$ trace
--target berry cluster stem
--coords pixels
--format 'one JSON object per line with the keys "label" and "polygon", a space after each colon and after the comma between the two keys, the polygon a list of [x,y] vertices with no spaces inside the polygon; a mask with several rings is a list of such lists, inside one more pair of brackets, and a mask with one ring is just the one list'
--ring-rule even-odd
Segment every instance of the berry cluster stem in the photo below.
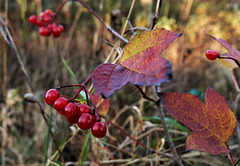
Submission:
{"label": "berry cluster stem", "polygon": [[107,25],[101,17],[96,13],[85,3],[81,0],[66,0],[64,1],[63,1],[57,9],[54,16],[53,20],[57,18],[56,17],[57,15],[64,5],[65,4],[70,1],[76,1],[83,5],[83,6],[97,18],[109,31],[117,37],[126,43],[128,43],[128,40],[123,37],[108,25]]}
{"label": "berry cluster stem", "polygon": [[233,58],[229,57],[218,56],[218,59],[230,59],[234,61],[238,66],[240,69],[240,65],[239,61]]}

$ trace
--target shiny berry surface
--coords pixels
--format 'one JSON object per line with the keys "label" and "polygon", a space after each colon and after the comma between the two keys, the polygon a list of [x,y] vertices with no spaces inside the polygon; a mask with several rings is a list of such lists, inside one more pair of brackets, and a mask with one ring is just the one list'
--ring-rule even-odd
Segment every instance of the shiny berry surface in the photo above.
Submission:
{"label": "shiny berry surface", "polygon": [[45,27],[41,27],[39,30],[39,34],[42,36],[48,36],[49,34],[49,32],[47,28]]}
{"label": "shiny berry surface", "polygon": [[37,16],[35,15],[31,15],[29,18],[29,22],[32,24],[36,24],[37,18]]}
{"label": "shiny berry surface", "polygon": [[82,105],[78,105],[78,107],[80,115],[82,115],[84,113],[90,113],[91,111],[91,109],[89,105],[85,104],[80,104]]}
{"label": "shiny berry surface", "polygon": [[74,103],[68,103],[65,107],[64,109],[66,117],[69,118],[74,118],[75,115],[77,115],[77,109],[78,111],[76,104]]}
{"label": "shiny berry surface", "polygon": [[45,93],[45,94],[44,98],[46,103],[49,105],[53,105],[56,100],[60,97],[60,95],[59,91],[58,91],[55,89],[51,89],[49,90]]}
{"label": "shiny berry surface", "polygon": [[55,27],[52,28],[52,32],[54,37],[60,37],[61,32],[60,28],[55,26]]}
{"label": "shiny berry surface", "polygon": [[78,122],[78,127],[84,130],[92,128],[92,127],[94,123],[94,118],[88,113],[83,113],[79,119]]}
{"label": "shiny berry surface", "polygon": [[217,51],[213,50],[208,50],[207,49],[206,54],[207,59],[212,60],[218,59],[217,58],[219,54]]}
{"label": "shiny berry surface", "polygon": [[107,131],[107,129],[105,123],[100,121],[101,122],[95,122],[91,130],[91,131],[93,135],[94,136],[98,138],[101,138],[105,136]]}
{"label": "shiny berry surface", "polygon": [[64,110],[67,104],[68,104],[68,100],[66,98],[62,97],[61,97],[57,99],[54,103],[53,107],[63,115],[64,114]]}

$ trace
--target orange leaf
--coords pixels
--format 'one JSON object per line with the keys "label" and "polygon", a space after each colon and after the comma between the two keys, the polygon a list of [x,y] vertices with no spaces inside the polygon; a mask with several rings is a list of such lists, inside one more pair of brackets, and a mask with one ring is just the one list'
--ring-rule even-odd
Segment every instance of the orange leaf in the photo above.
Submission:
{"label": "orange leaf", "polygon": [[91,94],[91,98],[96,105],[98,110],[98,113],[104,116],[106,116],[106,115],[108,112],[110,105],[109,99],[103,99],[100,94],[96,93],[92,95]]}
{"label": "orange leaf", "polygon": [[237,120],[234,114],[231,110],[222,96],[212,89],[208,88],[206,92],[205,97],[206,104],[202,103],[197,97],[188,93],[184,94],[174,93],[168,93],[158,94],[162,101],[162,103],[169,113],[175,117],[184,124],[190,128],[194,133],[188,136],[186,142],[186,150],[193,150],[193,149],[207,152],[213,154],[226,153],[230,152],[228,148],[227,142],[230,137],[235,129]]}

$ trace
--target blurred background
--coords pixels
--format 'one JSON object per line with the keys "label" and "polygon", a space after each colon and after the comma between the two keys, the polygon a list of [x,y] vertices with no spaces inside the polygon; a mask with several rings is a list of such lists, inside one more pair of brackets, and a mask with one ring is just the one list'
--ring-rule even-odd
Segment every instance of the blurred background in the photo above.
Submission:
{"label": "blurred background", "polygon": [[[79,83],[84,82],[97,66],[102,63],[108,58],[109,63],[114,61],[114,56],[124,48],[125,43],[115,44],[120,41],[114,36],[89,12],[77,2],[67,2],[57,16],[58,22],[64,26],[64,31],[59,38],[47,37],[41,37],[38,32],[38,28],[28,22],[28,17],[33,14],[38,15],[46,9],[56,10],[62,1],[58,0],[53,1],[41,0],[0,0],[0,12],[11,34],[23,64],[27,71],[32,88],[29,85],[15,52],[5,40],[1,33],[0,38],[0,155],[0,165],[29,164],[42,165],[56,153],[58,149],[62,148],[60,153],[51,161],[55,164],[75,165],[79,164],[84,154],[86,154],[84,165],[122,165],[174,165],[170,159],[155,155],[148,150],[133,142],[121,132],[112,126],[108,124],[108,135],[99,140],[91,137],[88,146],[88,153],[83,152],[85,141],[88,135],[88,131],[73,132],[77,129],[70,124],[50,106],[44,104],[44,95],[46,91],[59,85],[66,85],[75,83],[73,78],[61,60],[64,59],[75,74]],[[214,0],[210,1],[204,0],[168,0],[162,2],[158,21],[155,27],[162,27],[177,33],[184,33],[181,37],[175,40],[161,56],[169,59],[172,63],[174,76],[171,82],[162,86],[162,91],[189,92],[204,100],[203,96],[208,86],[219,92],[225,99],[238,118],[240,113],[239,102],[239,96],[232,79],[234,73],[239,83],[239,69],[234,65],[223,63],[218,60],[210,61],[205,58],[205,50],[214,49],[221,53],[227,52],[225,48],[205,34],[209,34],[224,39],[236,49],[240,49],[240,32],[239,28],[240,22],[239,0]],[[158,118],[159,114],[153,104],[142,99],[135,86],[128,84],[114,94],[110,99],[110,106],[107,117],[141,142],[154,149],[169,152],[168,142],[164,143],[165,137],[161,123]],[[121,34],[132,4],[133,6],[129,19],[136,32],[140,33],[151,27],[153,17],[155,13],[157,0],[139,0],[135,1],[125,0],[112,1],[108,0],[84,0],[88,5],[110,26]],[[176,126],[175,121],[166,113],[170,120],[168,124],[178,152],[184,156],[185,165],[231,165],[224,154],[215,156],[201,152],[189,152],[185,154],[185,142],[187,131]],[[237,160],[240,155],[238,134],[236,130],[231,138],[229,143],[234,159]],[[48,118],[52,111],[52,119],[50,129],[53,135],[48,135],[48,125],[41,114],[41,107]],[[35,95],[32,103],[23,99],[26,92]],[[133,36],[128,24],[124,35],[129,41]],[[152,87],[146,87],[145,91],[149,96],[156,98]],[[63,91],[64,95],[74,96],[74,90],[70,88]],[[141,124],[144,124],[145,130],[141,131]],[[142,114],[136,113],[136,109]],[[4,25],[0,24],[3,30]]]}

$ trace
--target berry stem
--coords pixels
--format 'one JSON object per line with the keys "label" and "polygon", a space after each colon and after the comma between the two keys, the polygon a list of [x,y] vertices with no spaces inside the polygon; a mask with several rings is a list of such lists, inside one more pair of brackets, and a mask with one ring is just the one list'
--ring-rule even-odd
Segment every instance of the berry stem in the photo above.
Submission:
{"label": "berry stem", "polygon": [[158,0],[157,3],[158,1],[158,7],[157,5],[155,16],[154,14],[152,24],[150,30],[154,30],[153,29],[156,24],[158,20],[158,16],[160,9],[162,5],[162,0]]}
{"label": "berry stem", "polygon": [[240,69],[240,64],[236,59],[229,57],[224,57],[219,55],[218,58],[219,59],[230,59],[234,61],[238,66]]}
{"label": "berry stem", "polygon": [[88,96],[88,91],[86,87],[83,86],[85,92],[87,103],[88,106],[89,104],[89,100],[88,98],[89,94]]}
{"label": "berry stem", "polygon": [[83,6],[97,18],[109,31],[117,37],[126,43],[128,43],[128,40],[126,39],[118,33],[108,25],[107,25],[101,17],[96,13],[85,3],[81,0],[67,0],[63,1],[57,9],[53,18],[53,20],[57,18],[56,17],[57,15],[64,5],[65,4],[70,1],[76,1],[83,5]]}
{"label": "berry stem", "polygon": [[148,100],[149,101],[151,101],[157,104],[161,101],[159,100],[155,100],[152,98],[148,97],[145,93],[140,87],[141,86],[135,85],[138,89],[142,95],[143,97],[144,98]]}

